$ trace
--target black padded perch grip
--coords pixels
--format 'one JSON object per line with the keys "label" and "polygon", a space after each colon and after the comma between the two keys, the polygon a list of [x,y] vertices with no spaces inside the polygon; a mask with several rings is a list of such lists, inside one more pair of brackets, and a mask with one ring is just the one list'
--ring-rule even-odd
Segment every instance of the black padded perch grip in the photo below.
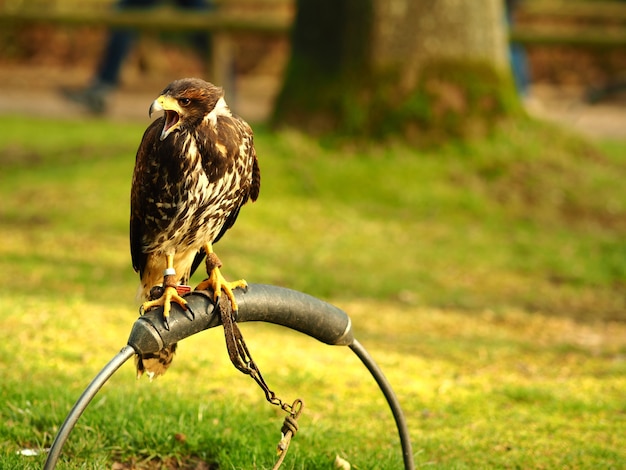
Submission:
{"label": "black padded perch grip", "polygon": [[[250,284],[247,290],[235,289],[234,293],[238,306],[237,322],[259,321],[274,323],[301,332],[330,345],[351,345],[354,340],[350,319],[344,311],[330,304],[301,292],[275,286],[259,284]],[[168,345],[220,324],[220,320],[209,292],[193,292],[184,297],[195,318],[191,321],[189,312],[184,312],[178,304],[173,303],[167,328],[162,319],[162,309],[155,309],[138,318],[131,330],[128,343],[138,353],[155,353]]]}
{"label": "black padded perch grip", "polygon": [[[407,424],[396,396],[384,375],[373,359],[353,336],[350,318],[344,311],[330,304],[303,293],[271,285],[251,284],[245,292],[237,288],[234,292],[239,307],[237,322],[261,321],[281,325],[308,335],[330,345],[349,346],[373,375],[387,399],[397,425],[401,443],[405,470],[414,470],[413,454]],[[61,426],[50,449],[43,470],[53,470],[60,456],[61,450],[76,422],[99,390],[118,369],[136,353],[155,353],[165,346],[220,324],[220,319],[210,292],[194,292],[184,296],[195,317],[191,320],[190,314],[174,303],[171,310],[167,329],[163,321],[161,308],[149,312],[137,319],[132,328],[127,345],[98,373],[79,398]]]}

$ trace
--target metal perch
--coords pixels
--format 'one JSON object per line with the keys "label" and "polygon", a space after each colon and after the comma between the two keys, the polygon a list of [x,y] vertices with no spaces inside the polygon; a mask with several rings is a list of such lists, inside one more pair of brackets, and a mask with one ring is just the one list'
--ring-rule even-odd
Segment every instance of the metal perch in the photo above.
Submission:
{"label": "metal perch", "polygon": [[[394,391],[381,370],[370,355],[353,336],[350,318],[339,308],[303,293],[270,285],[251,284],[245,293],[239,290],[234,291],[239,308],[237,322],[261,321],[281,325],[308,335],[330,345],[349,346],[372,374],[383,393],[392,411],[399,434],[403,453],[404,469],[414,470],[413,455],[406,421]],[[191,321],[177,304],[172,305],[168,328],[163,323],[160,309],[154,310],[138,318],[133,326],[126,346],[98,373],[79,398],[61,426],[50,450],[43,470],[54,470],[62,448],[78,419],[103,385],[124,363],[136,353],[155,353],[167,345],[181,340],[196,333],[220,325],[219,316],[215,311],[212,298],[204,292],[194,292],[185,297],[195,316]]]}

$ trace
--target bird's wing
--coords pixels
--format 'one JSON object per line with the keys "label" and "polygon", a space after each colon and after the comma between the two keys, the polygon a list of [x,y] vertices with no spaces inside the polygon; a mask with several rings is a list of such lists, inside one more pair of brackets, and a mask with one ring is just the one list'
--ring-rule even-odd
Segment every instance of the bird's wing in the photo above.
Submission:
{"label": "bird's wing", "polygon": [[[223,236],[234,224],[238,217],[241,207],[250,200],[254,202],[257,200],[260,190],[261,175],[253,139],[253,131],[247,123],[238,117],[233,116],[232,118],[226,118],[229,123],[221,128],[226,130],[226,135],[222,134],[219,138],[223,139],[226,143],[225,147],[230,155],[241,152],[241,146],[235,143],[246,141],[245,154],[237,157],[239,158],[252,160],[252,169],[250,181],[242,193],[242,196],[237,206],[230,212],[225,221],[218,234],[212,242],[214,244],[218,242]],[[197,268],[202,262],[205,256],[204,250],[200,250],[196,255],[193,262],[190,276],[194,273]]]}
{"label": "bird's wing", "polygon": [[145,193],[142,189],[147,172],[147,166],[149,163],[150,153],[154,151],[154,145],[158,140],[159,132],[163,125],[163,117],[154,121],[147,129],[144,134],[137,152],[131,190],[130,231],[130,245],[132,262],[133,268],[143,276],[143,272],[147,261],[147,255],[143,250],[145,230],[144,229],[145,212],[146,208]]}
{"label": "bird's wing", "polygon": [[257,200],[260,192],[261,178],[260,168],[258,162],[258,161],[254,147],[252,145],[253,159],[253,167],[251,184],[249,194],[250,198],[253,202]]}
{"label": "bird's wing", "polygon": [[230,229],[234,224],[239,214],[241,207],[246,204],[249,200],[256,201],[258,197],[260,189],[260,171],[255,149],[253,143],[252,132],[250,128],[248,127],[250,139],[247,149],[247,154],[245,158],[252,159],[252,169],[250,181],[245,189],[238,205],[227,217],[223,226],[213,242],[214,244],[218,242],[228,229]]}

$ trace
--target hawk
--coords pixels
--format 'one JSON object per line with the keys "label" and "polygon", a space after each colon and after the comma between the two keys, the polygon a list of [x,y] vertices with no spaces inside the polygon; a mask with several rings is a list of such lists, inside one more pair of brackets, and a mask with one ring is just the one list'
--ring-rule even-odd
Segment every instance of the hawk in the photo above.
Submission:
{"label": "hawk", "polygon": [[[132,263],[141,280],[139,293],[144,311],[162,305],[166,325],[172,301],[187,309],[186,302],[178,293],[177,286],[184,285],[206,256],[207,277],[195,289],[212,289],[216,302],[222,291],[230,300],[233,311],[238,310],[232,289],[248,285],[242,280],[228,283],[220,272],[221,263],[213,251],[213,246],[235,222],[243,205],[258,198],[260,187],[260,172],[253,142],[253,132],[248,124],[229,110],[221,88],[198,78],[187,78],[171,82],[150,107],[149,114],[163,110],[163,116],[153,121],[144,134],[137,152],[131,191],[130,240]],[[164,373],[170,365],[176,348],[174,344],[156,354],[135,357],[138,377],[145,372],[151,379]],[[156,299],[150,298],[150,291],[157,285],[162,286]]]}

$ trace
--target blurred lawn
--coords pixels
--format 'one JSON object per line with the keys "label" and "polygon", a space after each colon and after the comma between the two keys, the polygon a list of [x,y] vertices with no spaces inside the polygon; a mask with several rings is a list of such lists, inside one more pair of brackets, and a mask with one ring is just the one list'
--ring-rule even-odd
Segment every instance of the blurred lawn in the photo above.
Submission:
{"label": "blurred lawn", "polygon": [[[236,226],[216,247],[230,277],[286,286],[326,298],[370,298],[396,300],[406,304],[473,310],[513,308],[585,319],[626,319],[626,192],[622,191],[626,173],[626,144],[616,142],[595,146],[550,127],[528,122],[505,126],[492,139],[421,152],[397,144],[386,147],[329,149],[300,134],[257,131],[257,145],[262,167],[262,192],[258,203],[245,207]],[[96,302],[114,296],[124,303],[130,298],[119,289],[134,290],[135,275],[130,266],[127,236],[130,181],[136,148],[145,125],[66,121],[54,122],[2,117],[2,230],[5,234],[0,268],[48,293],[72,291]],[[59,263],[71,268],[62,279],[56,274]]]}
{"label": "blurred lawn", "polygon": [[[260,201],[244,208],[234,229],[216,247],[229,277],[287,286],[333,301],[350,313],[357,337],[379,362],[397,392],[408,416],[417,464],[449,468],[503,467],[616,468],[626,459],[621,438],[626,430],[624,401],[626,337],[624,288],[626,280],[626,145],[623,141],[592,144],[552,127],[528,121],[505,125],[490,139],[423,152],[394,143],[387,146],[328,148],[300,134],[256,131],[263,181]],[[0,461],[2,468],[41,468],[43,456],[28,459],[16,454],[19,449],[48,447],[63,419],[86,384],[123,344],[137,313],[134,297],[137,284],[128,249],[128,201],[134,153],[146,125],[88,121],[55,121],[2,116],[0,143],[0,266],[6,282],[0,283],[0,303],[5,310],[0,320],[0,392],[6,406],[0,408]],[[229,365],[219,328],[184,340],[172,371],[154,383],[136,382],[129,364],[103,389],[80,421],[65,447],[63,468],[103,468],[117,461],[155,469],[162,463],[193,469],[199,459],[216,468],[271,468],[282,416],[264,403],[260,389]],[[347,349],[330,347],[280,328],[244,324],[244,335],[270,386],[288,401],[300,395],[308,406],[284,468],[330,468],[337,453],[360,468],[399,468],[401,461],[393,420],[371,378]]]}

